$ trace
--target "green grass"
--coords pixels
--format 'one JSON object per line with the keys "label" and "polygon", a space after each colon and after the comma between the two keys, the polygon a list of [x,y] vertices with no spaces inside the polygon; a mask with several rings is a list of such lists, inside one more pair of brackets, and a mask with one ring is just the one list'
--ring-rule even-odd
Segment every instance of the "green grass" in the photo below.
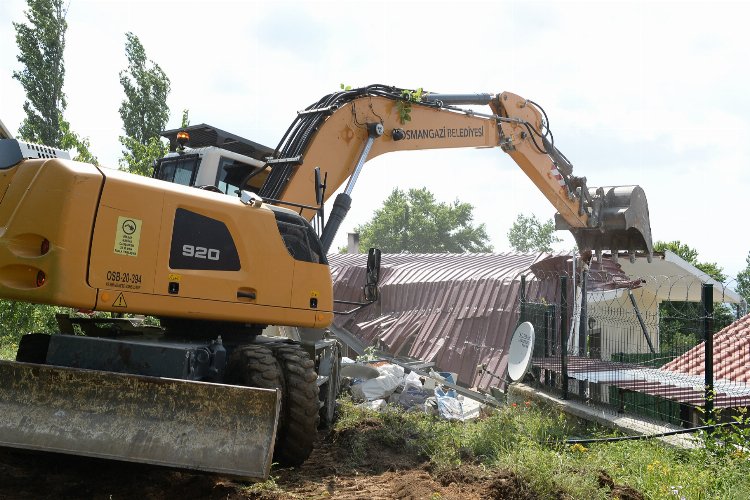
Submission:
{"label": "green grass", "polygon": [[352,460],[357,461],[372,440],[411,453],[417,453],[434,464],[436,468],[447,468],[466,462],[478,463],[486,467],[509,469],[526,479],[537,492],[546,497],[566,495],[572,498],[608,498],[609,489],[598,486],[599,471],[605,471],[617,484],[631,486],[651,499],[741,499],[750,498],[750,454],[733,451],[724,453],[709,449],[684,450],[672,447],[657,440],[629,441],[572,446],[553,442],[565,437],[611,435],[611,431],[587,426],[564,417],[557,411],[530,403],[506,407],[479,421],[466,423],[449,422],[419,413],[405,413],[395,409],[379,413],[359,409],[349,403],[344,403],[335,431],[361,429],[364,421],[379,422],[379,426],[368,425],[368,432],[352,432],[347,434],[353,451]]}
{"label": "green grass", "polygon": [[7,337],[0,337],[0,360],[15,360],[16,352],[18,347],[17,342],[15,339]]}

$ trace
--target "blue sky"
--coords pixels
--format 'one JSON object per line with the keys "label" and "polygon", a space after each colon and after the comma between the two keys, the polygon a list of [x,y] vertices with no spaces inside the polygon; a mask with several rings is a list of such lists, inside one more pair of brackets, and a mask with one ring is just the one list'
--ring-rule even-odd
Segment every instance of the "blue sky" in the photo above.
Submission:
{"label": "blue sky", "polygon": [[[749,86],[750,4],[713,2],[409,2],[166,1],[70,0],[66,58],[67,118],[76,132],[90,138],[93,151],[104,164],[115,167],[121,151],[116,138],[123,132],[117,110],[123,97],[117,74],[125,67],[124,34],[130,30],[140,37],[149,57],[160,64],[172,81],[170,126],[178,126],[182,109],[189,109],[192,123],[207,123],[274,147],[297,111],[345,83],[356,87],[376,83],[441,92],[513,92],[540,103],[547,110],[558,148],[574,163],[576,173],[587,177],[590,185],[640,184],[647,192],[655,240],[681,240],[697,249],[701,260],[718,262],[731,276],[743,269],[750,245],[747,199],[750,188],[750,155]],[[428,187],[443,201],[458,199],[474,204],[476,221],[485,223],[496,250],[508,250],[507,231],[518,213],[533,213],[546,221],[554,210],[509,158],[496,149],[387,154],[368,163],[353,194],[355,202],[335,244],[343,244],[346,231],[367,220],[393,188]],[[0,55],[0,118],[14,132],[22,120],[23,91],[10,74],[18,68],[12,21],[23,21],[24,1],[0,0],[0,36],[7,42]],[[569,236],[557,249],[570,249],[573,244]]]}

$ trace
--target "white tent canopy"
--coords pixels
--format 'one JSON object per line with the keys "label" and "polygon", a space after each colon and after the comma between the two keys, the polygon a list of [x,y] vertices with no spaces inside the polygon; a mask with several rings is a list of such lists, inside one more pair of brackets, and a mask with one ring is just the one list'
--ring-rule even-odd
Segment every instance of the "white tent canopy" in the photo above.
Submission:
{"label": "white tent canopy", "polygon": [[714,302],[739,304],[743,301],[742,297],[726,285],[719,282],[667,249],[663,254],[655,254],[651,263],[648,263],[646,258],[637,258],[633,264],[626,257],[619,260],[623,271],[632,278],[640,277],[646,280],[644,287],[650,289],[659,300],[701,302],[702,284],[713,284]]}

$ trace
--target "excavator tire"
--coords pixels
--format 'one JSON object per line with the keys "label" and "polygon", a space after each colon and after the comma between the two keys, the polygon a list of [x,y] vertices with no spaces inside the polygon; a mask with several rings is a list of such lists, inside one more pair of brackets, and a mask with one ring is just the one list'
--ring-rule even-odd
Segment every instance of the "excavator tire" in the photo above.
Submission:
{"label": "excavator tire", "polygon": [[239,347],[233,351],[228,362],[225,382],[231,384],[281,390],[281,409],[273,460],[284,466],[299,466],[308,458],[312,451],[318,423],[318,397],[317,376],[314,370],[314,364],[300,345],[290,345],[274,346],[272,350],[261,345],[253,344]]}
{"label": "excavator tire", "polygon": [[281,368],[270,349],[260,345],[245,345],[234,350],[228,361],[225,382],[231,384],[269,389],[279,389],[283,392],[284,386]]}
{"label": "excavator tire", "polygon": [[314,363],[300,345],[286,344],[274,347],[274,354],[282,368],[285,383],[282,395],[281,415],[274,459],[281,464],[289,466],[299,466],[309,457],[312,451],[319,421],[319,389],[317,385],[317,375],[314,369]]}

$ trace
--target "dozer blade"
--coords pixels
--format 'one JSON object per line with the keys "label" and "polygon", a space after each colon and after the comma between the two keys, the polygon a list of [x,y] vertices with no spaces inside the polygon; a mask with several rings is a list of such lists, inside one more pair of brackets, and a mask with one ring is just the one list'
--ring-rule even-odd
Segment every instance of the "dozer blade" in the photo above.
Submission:
{"label": "dozer blade", "polygon": [[95,371],[45,365],[1,361],[0,370],[0,446],[48,451],[222,473],[243,478],[266,478],[270,469],[280,404],[277,391],[271,390]]}
{"label": "dozer blade", "polygon": [[615,257],[618,250],[627,250],[633,260],[636,250],[645,253],[650,263],[653,249],[648,206],[644,190],[639,186],[614,186],[610,187],[589,188],[589,193],[592,200],[593,214],[590,218],[593,227],[582,228],[569,226],[558,213],[555,217],[556,229],[569,229],[573,235],[580,251],[593,250],[610,250]]}

